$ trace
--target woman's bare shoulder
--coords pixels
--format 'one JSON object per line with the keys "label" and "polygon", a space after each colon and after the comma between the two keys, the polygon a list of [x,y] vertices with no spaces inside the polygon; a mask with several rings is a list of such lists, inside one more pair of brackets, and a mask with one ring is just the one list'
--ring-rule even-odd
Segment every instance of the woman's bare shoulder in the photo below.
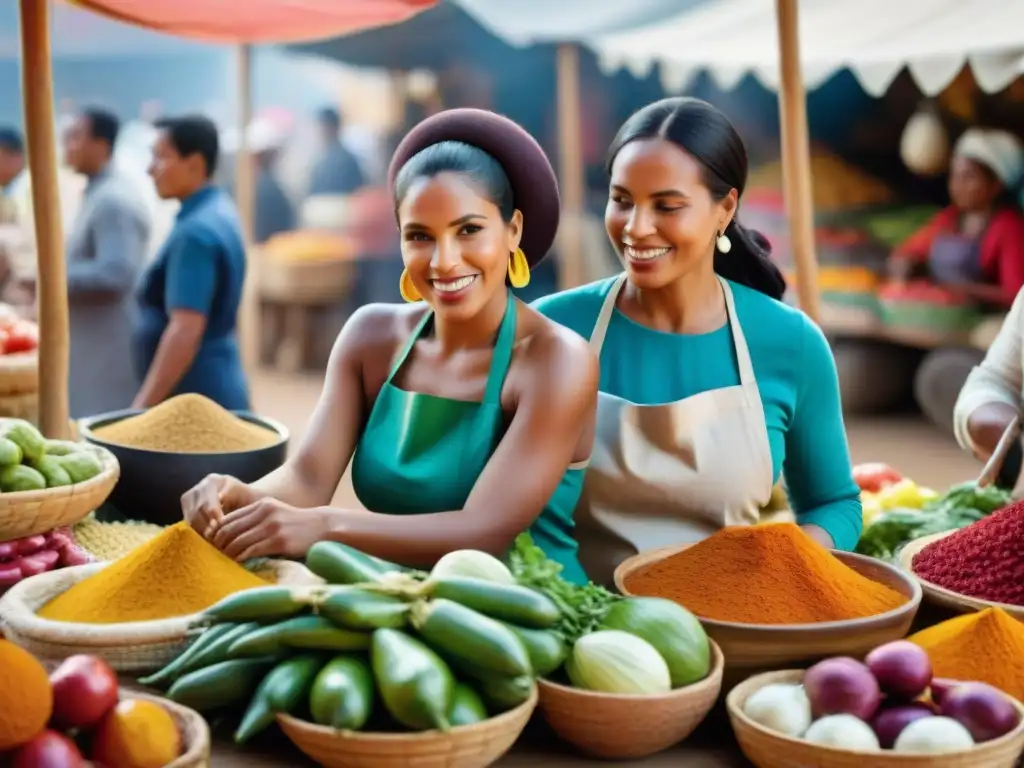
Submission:
{"label": "woman's bare shoulder", "polygon": [[397,345],[404,342],[427,310],[426,304],[401,304],[371,303],[359,307],[346,321],[339,336],[338,345],[346,348],[350,354],[358,358],[371,354],[389,353]]}
{"label": "woman's bare shoulder", "polygon": [[560,389],[564,387],[574,390],[597,388],[599,367],[598,358],[588,342],[575,332],[541,314],[531,307],[524,306],[527,333],[524,338],[524,360],[544,385]]}

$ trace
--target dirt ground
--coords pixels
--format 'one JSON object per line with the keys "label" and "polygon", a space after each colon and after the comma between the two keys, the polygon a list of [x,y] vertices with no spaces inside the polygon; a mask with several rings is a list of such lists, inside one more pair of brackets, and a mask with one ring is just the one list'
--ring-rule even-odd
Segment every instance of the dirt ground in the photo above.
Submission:
{"label": "dirt ground", "polygon": [[[888,463],[919,483],[941,490],[976,475],[982,468],[972,457],[961,451],[952,438],[942,433],[919,417],[909,416],[869,418],[849,418],[846,424],[854,463],[880,461]],[[293,443],[302,434],[320,392],[322,380],[319,376],[310,375],[296,376],[265,372],[260,373],[253,382],[254,400],[257,411],[285,423],[291,431]],[[340,504],[357,504],[346,476],[335,500]]]}

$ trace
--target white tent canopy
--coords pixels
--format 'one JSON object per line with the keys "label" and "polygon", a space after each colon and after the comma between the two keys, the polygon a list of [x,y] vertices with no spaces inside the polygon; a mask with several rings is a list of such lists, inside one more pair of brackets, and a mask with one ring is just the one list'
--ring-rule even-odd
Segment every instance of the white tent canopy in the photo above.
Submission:
{"label": "white tent canopy", "polygon": [[[839,70],[849,67],[869,94],[881,96],[906,66],[925,95],[939,94],[968,63],[980,87],[987,92],[999,92],[1024,72],[1024,2],[1017,0],[800,0],[800,36],[802,68],[807,89],[818,87]],[[627,67],[641,75],[660,62],[669,90],[682,90],[700,71],[708,70],[722,88],[732,88],[747,74],[754,74],[766,87],[777,89],[780,77],[774,0],[718,0],[682,12],[661,21],[635,29],[593,34],[584,40],[609,68]]]}

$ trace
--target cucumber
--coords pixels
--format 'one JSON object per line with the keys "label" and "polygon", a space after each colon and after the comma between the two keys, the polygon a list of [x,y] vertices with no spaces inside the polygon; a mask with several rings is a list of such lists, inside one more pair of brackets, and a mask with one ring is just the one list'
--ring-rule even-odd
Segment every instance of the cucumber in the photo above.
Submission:
{"label": "cucumber", "polygon": [[476,689],[492,714],[497,715],[515,708],[529,700],[535,685],[534,680],[526,675],[512,678],[500,677],[491,677],[481,678],[474,681]]}
{"label": "cucumber", "polygon": [[309,704],[313,722],[341,730],[361,730],[372,715],[375,692],[373,676],[369,663],[361,656],[350,654],[334,657],[318,674],[312,688]]}
{"label": "cucumber", "polygon": [[309,589],[296,589],[280,586],[268,586],[244,590],[231,595],[225,598],[206,610],[205,617],[215,621],[244,622],[254,621],[263,622],[273,622],[293,617],[308,609],[314,601],[314,596]]}
{"label": "cucumber", "polygon": [[204,631],[175,658],[160,670],[149,676],[139,679],[139,683],[146,686],[161,688],[171,683],[185,670],[192,659],[236,627],[236,625],[226,623],[213,626]]}
{"label": "cucumber", "polygon": [[454,690],[452,705],[447,717],[452,727],[470,725],[484,721],[488,718],[487,709],[481,697],[474,689],[463,683],[457,683]]}
{"label": "cucumber", "polygon": [[379,629],[374,633],[371,645],[371,664],[377,686],[386,709],[396,721],[410,729],[417,731],[436,729],[447,731],[450,727],[447,717],[451,708],[455,683],[450,669],[437,654],[417,639],[395,629]]}
{"label": "cucumber", "polygon": [[513,631],[499,622],[456,602],[443,599],[436,599],[429,603],[423,602],[414,605],[410,622],[425,642],[446,656],[459,656],[474,666],[491,674],[509,676],[528,675],[532,674],[529,656],[524,645]]}
{"label": "cucumber", "polygon": [[276,657],[264,657],[257,659],[228,660],[194,671],[179,678],[169,689],[167,696],[170,700],[202,713],[241,705],[250,699],[264,677],[277,661]]}
{"label": "cucumber", "polygon": [[280,663],[265,676],[255,693],[234,735],[235,744],[245,744],[254,736],[266,729],[273,722],[277,713],[291,714],[307,697],[316,676],[324,664],[322,658],[314,654],[307,654],[293,657]]}
{"label": "cucumber", "polygon": [[379,581],[385,571],[368,556],[349,546],[333,541],[321,541],[316,543],[308,550],[305,563],[307,568],[330,584],[347,585]]}
{"label": "cucumber", "polygon": [[250,622],[244,624],[234,625],[230,631],[220,636],[209,645],[202,649],[188,660],[179,671],[179,676],[230,659],[230,647],[239,639],[259,629],[260,625],[255,622]]}
{"label": "cucumber", "polygon": [[341,627],[353,630],[398,629],[407,626],[410,605],[402,599],[388,595],[379,594],[355,588],[341,588],[331,592],[327,598],[317,606],[318,613]]}
{"label": "cucumber", "polygon": [[364,650],[370,647],[370,633],[356,632],[339,628],[322,616],[307,615],[293,618],[273,625],[265,626],[237,639],[228,651],[231,658],[259,656],[277,653],[289,648],[331,651]]}
{"label": "cucumber", "polygon": [[553,630],[544,630],[521,627],[511,623],[502,623],[515,634],[525,647],[530,660],[533,673],[536,677],[545,677],[561,667],[570,652],[570,648],[561,634]]}
{"label": "cucumber", "polygon": [[560,620],[560,612],[556,604],[541,592],[519,585],[506,585],[474,578],[452,577],[431,582],[433,597],[452,600],[493,618],[531,628],[545,629],[553,627]]}

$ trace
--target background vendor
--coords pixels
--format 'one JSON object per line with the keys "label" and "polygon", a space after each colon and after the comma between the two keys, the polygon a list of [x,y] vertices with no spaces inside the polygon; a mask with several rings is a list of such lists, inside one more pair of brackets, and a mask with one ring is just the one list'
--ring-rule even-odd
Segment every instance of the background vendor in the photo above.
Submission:
{"label": "background vendor", "polygon": [[[586,579],[577,561],[572,519],[592,441],[598,374],[596,357],[582,339],[515,299],[509,286],[522,287],[553,241],[559,217],[558,189],[553,170],[539,145],[515,123],[487,111],[459,109],[429,117],[408,134],[395,153],[389,175],[400,232],[404,269],[399,286],[408,305],[373,304],[362,307],[346,323],[333,350],[323,391],[304,440],[283,467],[248,487],[229,477],[211,476],[183,497],[185,519],[229,555],[239,560],[264,555],[302,556],[317,540],[334,539],[385,559],[411,565],[429,565],[450,551],[469,548],[504,554],[519,533],[529,530],[537,544],[577,583]],[[354,489],[369,512],[328,507],[350,459]]]}
{"label": "background vendor", "polygon": [[1024,217],[1013,194],[1024,174],[1024,151],[1018,139],[1011,133],[999,130],[970,129],[961,136],[954,150],[948,182],[951,205],[938,213],[928,224],[897,248],[890,262],[890,271],[895,279],[905,279],[920,276],[958,291],[983,304],[1004,309],[1010,305],[1024,284]]}
{"label": "background vendor", "polygon": [[626,267],[623,274],[539,300],[538,310],[585,336],[600,356],[601,378],[594,453],[576,518],[581,559],[591,579],[610,584],[615,567],[628,556],[652,548],[697,541],[726,526],[757,524],[783,471],[798,523],[823,545],[849,551],[856,545],[862,525],[859,491],[853,479],[842,416],[835,362],[823,334],[807,316],[780,301],[786,286],[763,237],[740,226],[736,215],[747,178],[747,154],[741,138],[724,114],[705,101],[673,97],[652,104],[635,113],[620,130],[609,151],[610,192],[605,215],[607,234]]}

